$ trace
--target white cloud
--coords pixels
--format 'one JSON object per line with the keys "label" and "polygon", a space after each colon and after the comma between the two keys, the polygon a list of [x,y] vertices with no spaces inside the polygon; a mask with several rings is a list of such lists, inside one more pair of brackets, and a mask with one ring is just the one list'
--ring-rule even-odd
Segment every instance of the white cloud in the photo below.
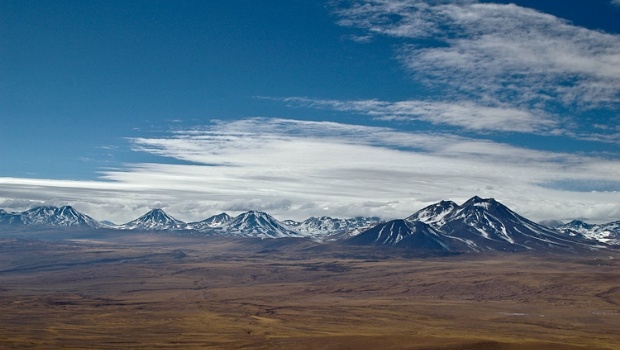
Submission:
{"label": "white cloud", "polygon": [[[554,16],[512,4],[479,3],[475,1],[370,0],[354,2],[352,6],[335,8],[335,12],[340,16],[339,25],[361,28],[372,34],[402,38],[398,57],[414,76],[431,84],[442,84],[453,88],[452,93],[461,99],[466,95],[475,100],[505,103],[527,106],[552,106],[559,102],[565,106],[576,107],[618,106],[620,99],[620,36],[576,26]],[[439,45],[421,45],[418,39],[439,41]]]}
{"label": "white cloud", "polygon": [[[134,148],[139,151],[191,162],[191,164],[131,164],[122,169],[104,171],[100,181],[64,181],[56,180],[0,178],[0,207],[22,206],[24,202],[10,202],[19,199],[54,204],[71,204],[98,219],[111,219],[117,222],[126,222],[154,207],[162,207],[181,220],[199,220],[226,210],[241,211],[253,208],[267,211],[282,219],[301,219],[313,215],[351,216],[374,215],[389,218],[405,217],[424,206],[442,199],[462,201],[474,195],[497,198],[517,211],[533,219],[586,217],[594,221],[616,221],[620,215],[620,192],[612,192],[620,184],[616,175],[620,172],[620,161],[558,153],[535,151],[492,142],[447,135],[400,132],[392,129],[334,123],[255,118],[230,122],[218,122],[211,126],[176,132],[168,137],[132,139]],[[607,192],[588,192],[588,182],[611,189]]]}
{"label": "white cloud", "polygon": [[501,107],[480,105],[468,101],[440,102],[412,100],[393,102],[374,100],[357,100],[353,101],[321,100],[297,97],[282,99],[286,103],[316,108],[326,108],[341,111],[350,111],[367,114],[378,119],[389,120],[419,120],[437,124],[455,126],[472,131],[493,131],[539,133],[551,133],[558,126],[558,122],[552,117],[540,111],[533,111],[505,106]]}
{"label": "white cloud", "polygon": [[611,2],[613,5],[620,6],[620,0],[611,0]]}

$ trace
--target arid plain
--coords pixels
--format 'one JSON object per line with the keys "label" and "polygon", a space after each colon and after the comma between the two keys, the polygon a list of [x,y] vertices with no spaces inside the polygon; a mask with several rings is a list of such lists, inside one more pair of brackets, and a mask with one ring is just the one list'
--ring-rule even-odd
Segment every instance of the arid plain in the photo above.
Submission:
{"label": "arid plain", "polygon": [[131,236],[87,237],[64,240],[0,239],[0,349],[236,349],[620,349],[620,252],[612,251],[559,255],[509,254],[470,254],[446,256],[413,255],[403,250],[353,247],[340,245],[320,245],[304,240],[241,240],[136,234]]}

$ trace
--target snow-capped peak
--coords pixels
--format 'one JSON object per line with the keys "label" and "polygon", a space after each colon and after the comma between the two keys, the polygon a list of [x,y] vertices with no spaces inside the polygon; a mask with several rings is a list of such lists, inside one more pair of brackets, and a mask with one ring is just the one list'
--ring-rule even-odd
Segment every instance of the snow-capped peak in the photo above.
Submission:
{"label": "snow-capped peak", "polygon": [[290,221],[285,221],[285,225],[297,231],[301,234],[308,237],[322,239],[328,237],[351,233],[354,235],[379,223],[383,220],[377,217],[358,217],[346,219],[342,219],[325,216],[319,217],[311,217],[301,222]]}
{"label": "snow-capped peak", "polygon": [[587,244],[584,240],[572,239],[551,229],[533,222],[517,214],[493,198],[482,198],[475,195],[460,206],[452,202],[442,202],[426,207],[406,219],[411,222],[421,221],[429,224],[446,236],[457,239],[465,243],[474,250],[522,250],[540,248],[546,249],[553,248],[566,248],[574,246]]}
{"label": "snow-capped peak", "polygon": [[298,232],[292,229],[287,227],[271,216],[263,212],[255,211],[248,211],[248,212],[241,214],[222,226],[226,233],[234,236],[255,237],[268,238],[291,237],[295,237],[300,236]]}
{"label": "snow-capped peak", "polygon": [[167,214],[161,209],[153,209],[137,219],[120,226],[123,229],[146,230],[179,230],[186,229],[187,225],[185,222],[178,220]]}
{"label": "snow-capped peak", "polygon": [[217,215],[212,216],[202,221],[189,223],[188,226],[192,229],[200,231],[206,231],[217,228],[221,227],[232,219],[227,213],[222,213]]}
{"label": "snow-capped peak", "polygon": [[574,220],[557,228],[558,231],[568,235],[574,236],[577,235],[587,239],[614,245],[620,245],[620,221],[613,222],[605,224],[591,224],[578,220]]}
{"label": "snow-capped peak", "polygon": [[439,226],[443,224],[443,219],[448,215],[455,211],[459,206],[455,202],[443,200],[439,202],[426,207],[422,209],[410,216],[405,219],[408,221],[419,221],[436,226]]}
{"label": "snow-capped peak", "polygon": [[69,206],[56,207],[52,206],[38,206],[19,214],[22,222],[27,225],[61,227],[73,227],[78,226],[95,228],[100,227],[100,224],[95,220],[88,216],[78,212],[73,207]]}

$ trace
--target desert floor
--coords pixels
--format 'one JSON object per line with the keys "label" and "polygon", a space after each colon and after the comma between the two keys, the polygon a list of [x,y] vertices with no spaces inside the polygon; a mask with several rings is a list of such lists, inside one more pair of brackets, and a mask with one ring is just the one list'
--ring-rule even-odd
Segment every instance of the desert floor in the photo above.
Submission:
{"label": "desert floor", "polygon": [[507,254],[472,254],[440,257],[410,255],[403,251],[354,248],[334,245],[322,246],[301,240],[284,241],[235,240],[175,237],[162,235],[135,235],[126,237],[62,240],[0,239],[0,349],[236,349],[620,349],[620,252],[600,252],[559,255]]}

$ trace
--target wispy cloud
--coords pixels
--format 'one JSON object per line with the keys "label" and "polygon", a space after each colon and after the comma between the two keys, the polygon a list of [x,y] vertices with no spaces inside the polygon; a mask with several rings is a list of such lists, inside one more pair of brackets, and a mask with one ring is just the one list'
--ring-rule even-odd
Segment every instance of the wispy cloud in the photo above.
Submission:
{"label": "wispy cloud", "polygon": [[620,6],[620,0],[611,0],[611,2],[613,5]]}
{"label": "wispy cloud", "polygon": [[356,100],[352,101],[320,100],[301,97],[289,97],[281,100],[293,106],[302,106],[314,108],[323,108],[361,113],[383,120],[419,120],[436,124],[449,125],[472,131],[493,131],[539,133],[558,133],[558,123],[556,119],[541,111],[534,111],[507,106],[501,107],[480,105],[469,101],[443,102],[412,100],[393,102],[374,100]]}
{"label": "wispy cloud", "polygon": [[[599,158],[531,150],[493,142],[441,134],[427,134],[397,131],[392,129],[326,122],[314,122],[279,119],[254,118],[229,122],[220,121],[208,126],[174,132],[165,137],[131,139],[134,150],[190,162],[190,164],[129,164],[122,169],[104,171],[100,181],[91,182],[0,178],[1,207],[24,205],[10,200],[25,199],[48,203],[70,203],[100,219],[107,218],[120,222],[127,221],[153,207],[162,207],[183,220],[198,220],[221,211],[266,210],[282,219],[291,218],[301,219],[313,215],[351,216],[374,215],[389,218],[405,217],[423,206],[442,199],[461,201],[475,195],[495,197],[522,213],[535,219],[585,217],[598,221],[615,220],[620,214],[620,193],[612,191],[619,185],[620,162]],[[604,189],[608,192],[591,192]]]}
{"label": "wispy cloud", "polygon": [[343,18],[339,24],[364,28],[373,33],[412,39],[422,39],[433,38],[441,41],[443,45],[432,47],[402,45],[400,56],[404,63],[417,74],[430,73],[432,78],[468,91],[482,93],[492,93],[507,97],[514,97],[515,90],[529,89],[528,94],[518,93],[522,99],[543,101],[553,96],[559,96],[567,102],[578,100],[584,103],[617,102],[620,73],[620,40],[618,36],[574,26],[559,18],[515,5],[483,4],[472,1],[437,2],[433,1],[366,1],[336,11]]}
{"label": "wispy cloud", "polygon": [[553,110],[558,107],[587,109],[613,106],[617,109],[620,99],[620,35],[606,33],[577,26],[555,16],[512,4],[481,3],[468,0],[441,1],[435,0],[370,0],[366,1],[338,2],[334,10],[340,19],[338,23],[343,26],[361,28],[368,34],[394,37],[400,39],[397,57],[415,78],[432,85],[448,87],[452,98],[480,101],[483,105],[506,104],[528,108]]}

